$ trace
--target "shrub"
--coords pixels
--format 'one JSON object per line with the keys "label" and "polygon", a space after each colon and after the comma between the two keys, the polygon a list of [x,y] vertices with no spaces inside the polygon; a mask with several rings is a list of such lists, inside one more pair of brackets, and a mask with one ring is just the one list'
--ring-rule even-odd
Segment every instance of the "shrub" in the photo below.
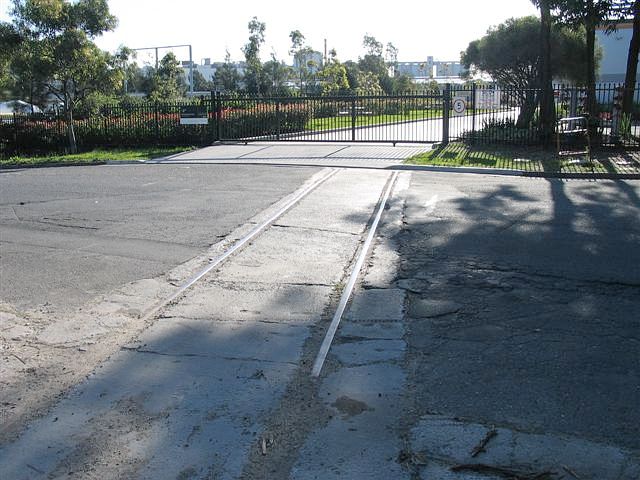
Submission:
{"label": "shrub", "polygon": [[522,129],[516,127],[515,121],[511,119],[497,120],[499,119],[491,119],[483,122],[483,126],[479,130],[462,132],[460,140],[466,143],[502,143],[525,144],[531,144],[536,143],[538,133],[536,127]]}
{"label": "shrub", "polygon": [[[100,147],[133,146],[187,146],[211,144],[217,137],[217,122],[214,112],[209,111],[209,123],[205,125],[180,125],[180,104],[138,104],[134,102],[115,105],[103,105],[98,113],[75,119],[74,126],[78,148],[84,150]],[[274,104],[247,103],[250,109],[226,109],[221,112],[220,127],[224,139],[270,136],[304,131],[311,116],[309,109],[301,104],[281,104],[278,113]],[[21,115],[0,122],[0,155],[7,156],[20,152],[43,153],[64,151],[68,144],[66,124],[62,117]]]}

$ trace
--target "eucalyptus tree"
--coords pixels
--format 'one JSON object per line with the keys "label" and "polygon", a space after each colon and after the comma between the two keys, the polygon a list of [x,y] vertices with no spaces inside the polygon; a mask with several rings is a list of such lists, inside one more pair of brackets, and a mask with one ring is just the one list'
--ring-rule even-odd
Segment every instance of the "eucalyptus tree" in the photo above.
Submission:
{"label": "eucalyptus tree", "polygon": [[240,75],[236,67],[231,60],[230,52],[227,49],[225,56],[225,61],[221,66],[217,68],[214,77],[214,81],[216,88],[220,88],[225,92],[235,92],[239,89]]}
{"label": "eucalyptus tree", "polygon": [[336,50],[333,49],[328,52],[328,58],[322,69],[318,74],[320,79],[321,91],[322,95],[334,95],[348,92],[350,87],[345,66],[338,60]]}
{"label": "eucalyptus tree", "polygon": [[260,21],[254,16],[248,24],[249,34],[249,39],[242,49],[245,56],[246,64],[246,69],[244,75],[245,89],[250,93],[261,93],[264,84],[263,79],[263,70],[260,58],[260,49],[265,40],[266,23]]}
{"label": "eucalyptus tree", "polygon": [[99,49],[93,42],[94,38],[117,27],[117,19],[109,12],[107,0],[79,0],[75,1],[55,0],[14,0],[10,15],[13,32],[21,38],[19,48],[12,58],[10,67],[19,81],[33,82],[40,88],[63,103],[67,124],[70,151],[75,152],[77,147],[73,123],[73,112],[76,105],[84,98],[93,93],[115,91],[122,83],[121,59]]}

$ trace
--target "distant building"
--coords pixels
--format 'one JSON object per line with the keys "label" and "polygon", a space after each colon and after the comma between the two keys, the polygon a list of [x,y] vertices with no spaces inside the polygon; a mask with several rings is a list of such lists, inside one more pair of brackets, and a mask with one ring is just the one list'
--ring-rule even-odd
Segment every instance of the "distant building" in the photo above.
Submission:
{"label": "distant building", "polygon": [[[211,58],[204,58],[201,64],[193,64],[194,72],[197,71],[208,81],[214,81],[216,70],[225,64],[222,62],[211,62]],[[182,61],[181,66],[184,72],[187,85],[189,85],[190,61]],[[238,72],[240,76],[243,76],[246,68],[246,63],[243,61],[232,63]]]}
{"label": "distant building", "polygon": [[[624,82],[627,64],[628,51],[633,29],[633,24],[629,22],[622,22],[617,24],[615,31],[607,35],[605,28],[601,27],[597,29],[596,34],[597,41],[602,49],[602,57],[599,70],[597,77],[597,81],[602,82],[611,82],[620,83]],[[638,72],[637,81],[640,81],[640,72]]]}
{"label": "distant building", "polygon": [[432,56],[430,56],[424,61],[397,62],[396,73],[403,75],[407,75],[415,79],[427,80],[433,78],[434,74],[434,60]]}
{"label": "distant building", "polygon": [[465,70],[461,63],[457,61],[440,61],[435,63],[435,78],[446,77],[454,77],[458,78],[462,76],[462,75]]}
{"label": "distant building", "polygon": [[407,75],[413,78],[418,83],[434,80],[439,81],[460,79],[465,70],[461,63],[457,61],[437,61],[430,55],[425,61],[398,62],[396,70],[397,73]]}

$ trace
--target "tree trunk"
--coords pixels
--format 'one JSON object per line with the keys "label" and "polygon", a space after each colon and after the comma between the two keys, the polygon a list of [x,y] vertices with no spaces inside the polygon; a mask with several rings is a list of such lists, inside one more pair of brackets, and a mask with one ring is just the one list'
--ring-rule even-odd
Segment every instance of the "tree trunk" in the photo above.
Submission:
{"label": "tree trunk", "polygon": [[77,153],[77,146],[74,128],[73,115],[71,102],[67,101],[65,102],[66,116],[67,130],[69,145],[69,153],[73,154]]}
{"label": "tree trunk", "polygon": [[549,0],[540,0],[539,4],[541,15],[541,56],[540,79],[541,96],[540,103],[540,117],[541,139],[545,148],[549,148],[552,144],[552,140],[555,124],[555,108],[552,82],[551,61],[551,16]]}
{"label": "tree trunk", "polygon": [[626,72],[625,81],[625,87],[622,106],[622,110],[624,114],[631,115],[633,108],[633,101],[637,79],[637,71],[638,59],[640,51],[640,0],[636,0],[633,9],[634,14],[633,23],[633,32],[629,48]]}
{"label": "tree trunk", "polygon": [[588,0],[587,5],[587,15],[585,23],[586,31],[587,57],[586,65],[587,69],[586,85],[587,91],[587,101],[586,108],[590,118],[589,121],[590,129],[594,129],[598,111],[595,84],[595,31],[597,24],[597,19],[595,15],[595,9],[593,0]]}
{"label": "tree trunk", "polygon": [[534,117],[538,99],[536,93],[535,89],[527,89],[521,107],[519,115],[516,122],[516,128],[524,129],[529,128]]}

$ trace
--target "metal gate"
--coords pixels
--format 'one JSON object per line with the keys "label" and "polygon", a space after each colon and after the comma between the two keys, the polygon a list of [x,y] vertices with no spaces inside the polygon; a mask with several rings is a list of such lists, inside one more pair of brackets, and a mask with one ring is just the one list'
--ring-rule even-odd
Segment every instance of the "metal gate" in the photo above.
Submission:
{"label": "metal gate", "polygon": [[324,96],[320,97],[302,96],[274,97],[234,96],[214,95],[217,128],[216,135],[219,140],[259,141],[346,142],[424,143],[440,142],[448,136],[443,120],[450,110],[445,93],[385,96]]}

